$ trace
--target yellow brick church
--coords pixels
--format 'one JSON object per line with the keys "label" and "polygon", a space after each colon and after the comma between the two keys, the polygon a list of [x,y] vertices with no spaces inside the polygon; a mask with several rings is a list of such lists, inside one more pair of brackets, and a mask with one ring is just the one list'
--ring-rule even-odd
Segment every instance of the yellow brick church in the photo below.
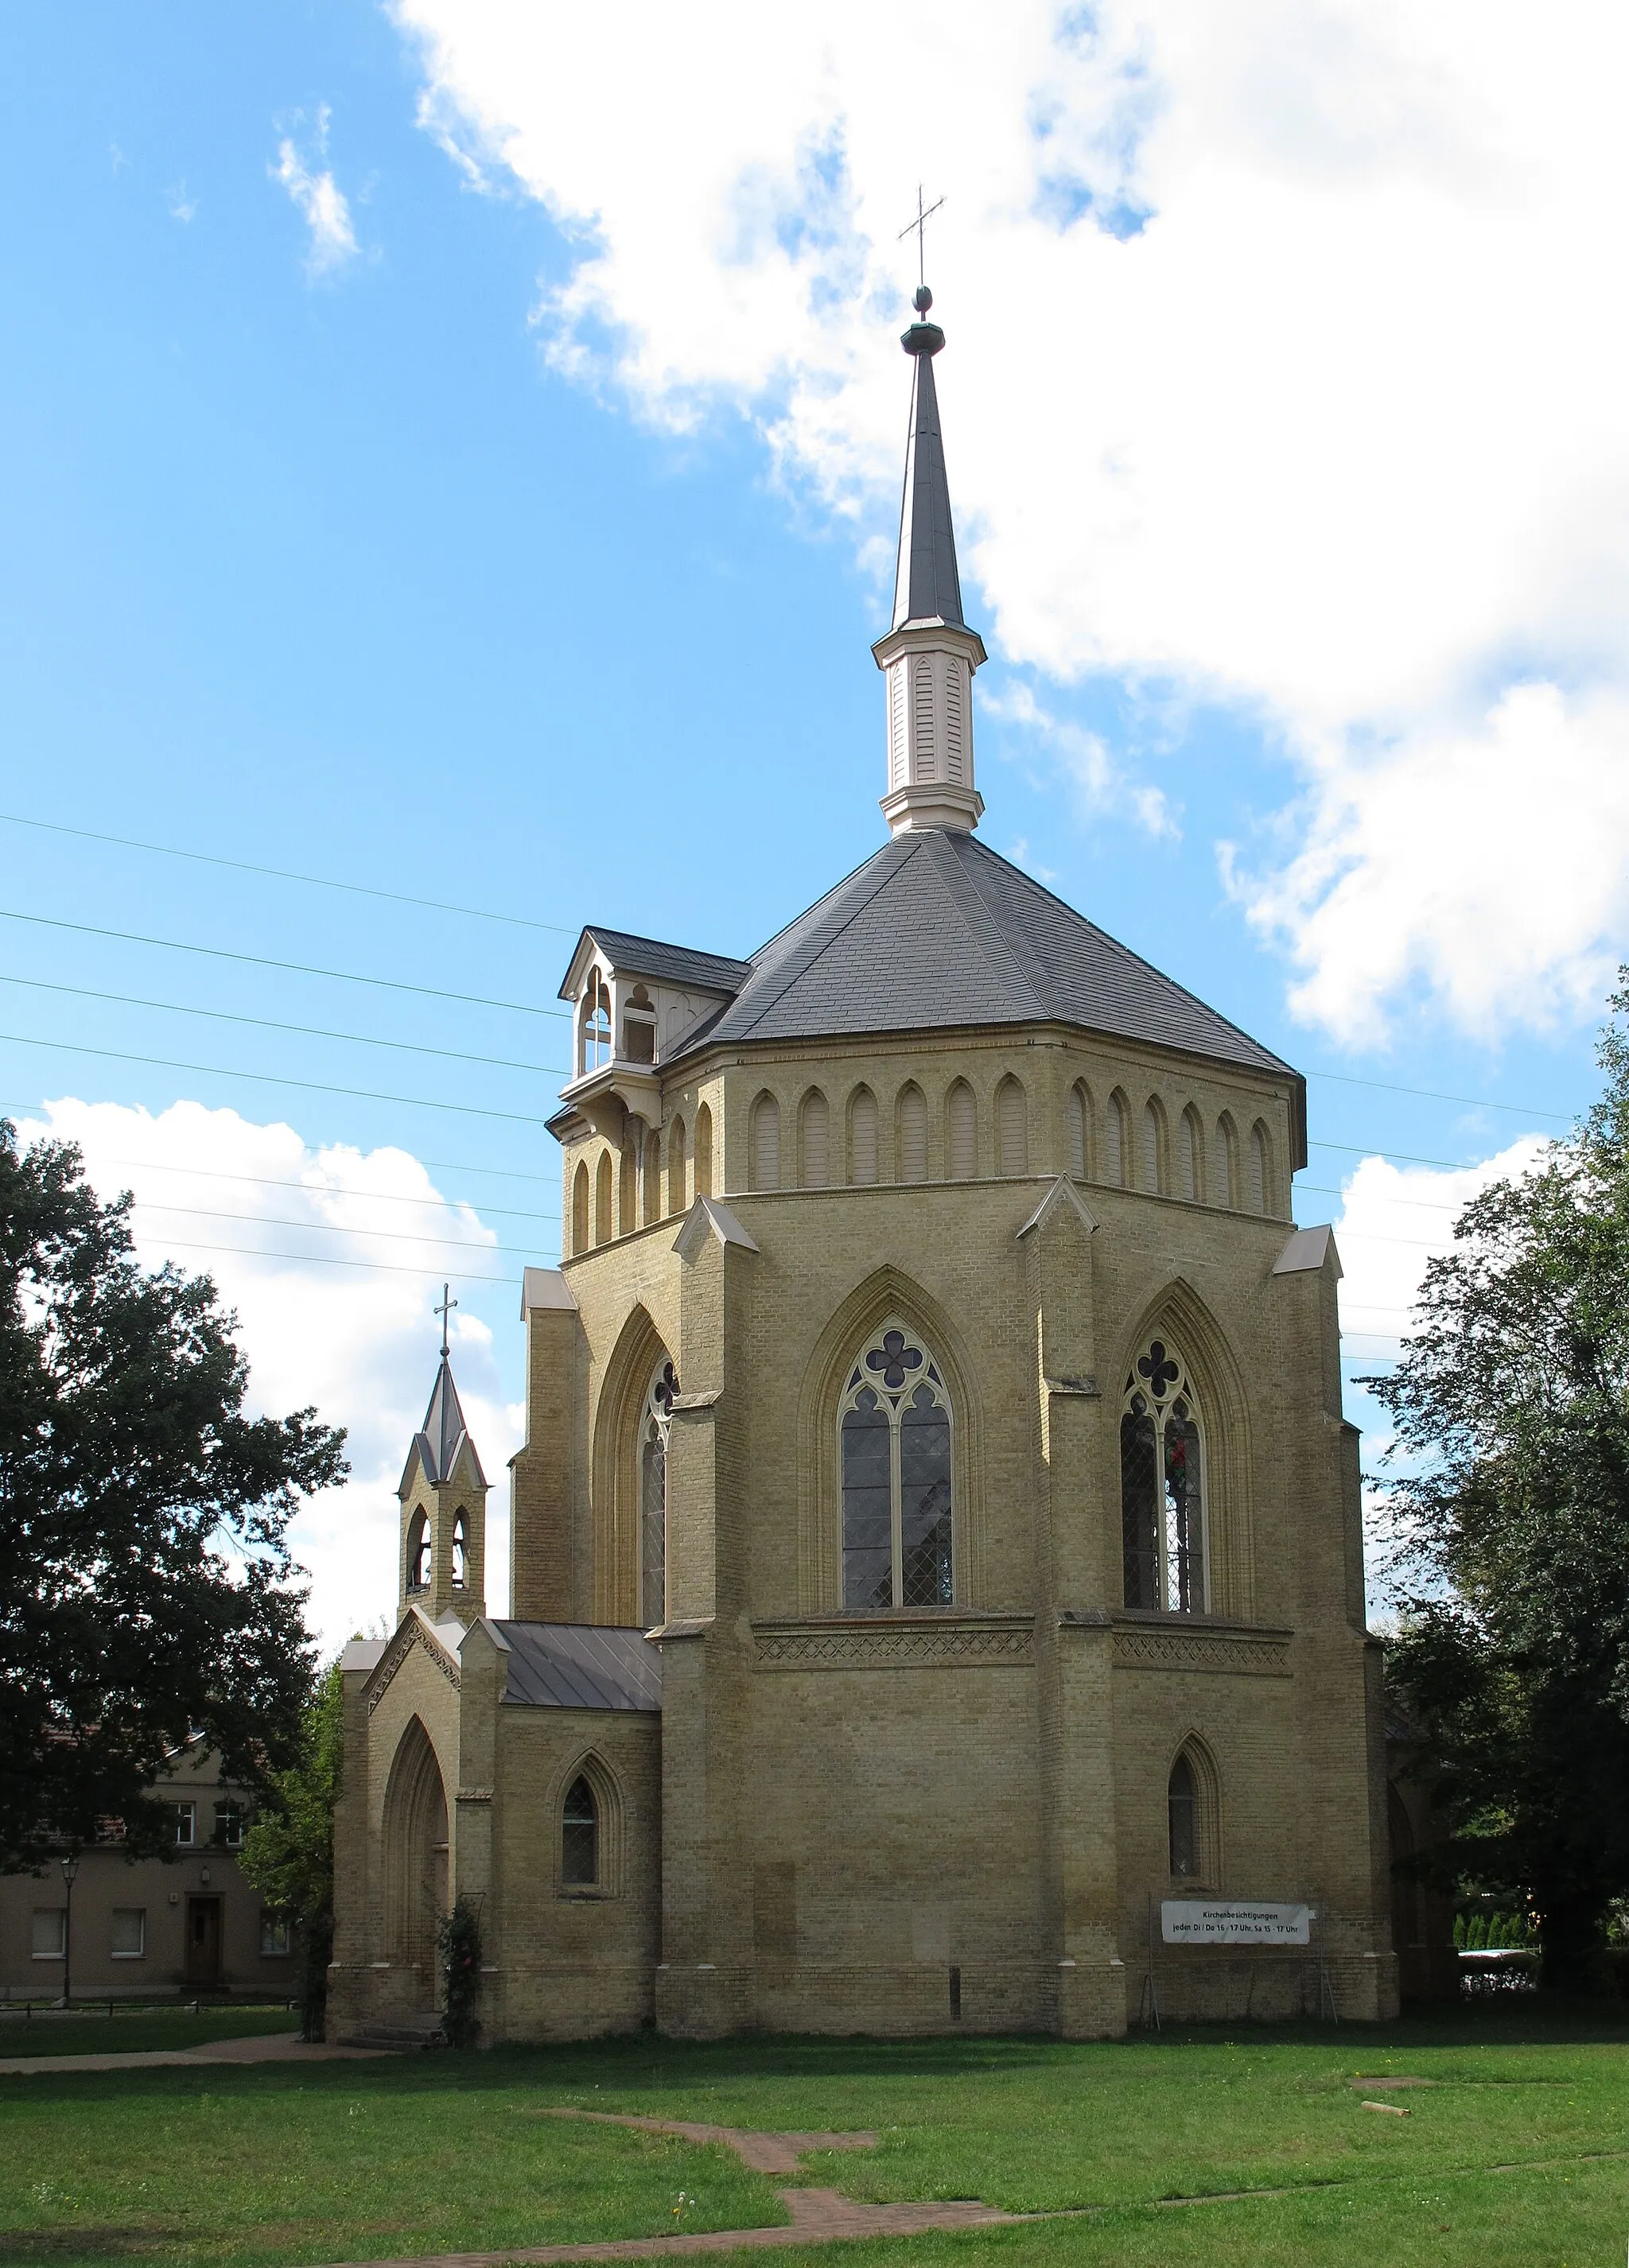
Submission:
{"label": "yellow brick church", "polygon": [[1333,1241],[1290,1220],[1290,1175],[1305,1160],[1305,1087],[1298,1073],[978,842],[971,682],[985,649],[963,618],[932,364],[944,341],[924,291],[907,333],[912,398],[893,624],[874,647],[886,705],[888,842],[748,960],[590,926],[565,971],[576,1054],[553,1127],[564,1151],[563,1264],[525,1270],[528,1433],[513,1467],[510,1616],[490,1614],[483,1584],[486,1482],[445,1356],[402,1481],[396,1634],[350,1647],[329,2022],[339,2033],[433,2021],[436,1920],[457,1894],[479,1903],[486,2038],[571,2037],[645,2026],[698,2037],[748,2029],[886,2034],[1026,2029],[1099,2037],[1151,2015],[1390,2014],[1397,2006],[1378,1651],[1366,1633],[1357,1435],[1342,1419]]}

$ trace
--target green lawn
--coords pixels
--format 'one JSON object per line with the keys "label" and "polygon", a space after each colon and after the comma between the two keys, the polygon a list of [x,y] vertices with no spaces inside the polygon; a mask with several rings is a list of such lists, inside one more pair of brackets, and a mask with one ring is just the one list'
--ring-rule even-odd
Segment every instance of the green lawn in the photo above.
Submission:
{"label": "green lawn", "polygon": [[92,2054],[184,2049],[218,2040],[298,2029],[299,2017],[284,2004],[268,2006],[202,2006],[196,2014],[185,2006],[114,2007],[117,2013],[108,2017],[104,2002],[102,2014],[37,2012],[31,2019],[15,2012],[0,2013],[0,2058]]}
{"label": "green lawn", "polygon": [[[166,2268],[217,2262],[242,2268],[510,2247],[782,2220],[773,2189],[721,2151],[536,2114],[563,2102],[765,2128],[874,2128],[880,2149],[810,2161],[807,2178],[877,2200],[976,2196],[1014,2211],[1087,2210],[1077,2219],[1018,2228],[844,2247],[844,2266],[859,2256],[1117,2264],[1390,2264],[1622,2263],[1629,2239],[1629,2021],[1558,2019],[1499,2009],[1433,2026],[1197,2034],[1085,2047],[1029,2039],[902,2044],[773,2040],[700,2046],[645,2040],[577,2048],[302,2066],[44,2075],[0,2080],[0,2257],[70,2264],[134,2254]],[[1407,2118],[1364,2110],[1353,2075],[1390,2072],[1439,2082],[1392,2096]]]}

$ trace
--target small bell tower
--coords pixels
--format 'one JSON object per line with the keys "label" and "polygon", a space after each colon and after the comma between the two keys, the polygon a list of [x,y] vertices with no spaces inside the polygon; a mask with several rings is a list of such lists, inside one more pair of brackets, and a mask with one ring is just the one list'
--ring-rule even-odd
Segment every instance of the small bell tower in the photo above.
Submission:
{"label": "small bell tower", "polygon": [[400,1616],[416,1604],[433,1622],[451,1615],[468,1624],[484,1615],[484,1529],[487,1483],[473,1441],[468,1432],[450,1366],[447,1325],[454,1302],[444,1285],[440,1362],[425,1418],[410,1447],[401,1483]]}
{"label": "small bell tower", "polygon": [[914,296],[918,319],[902,336],[902,346],[914,364],[892,628],[871,649],[886,681],[888,789],[881,806],[894,835],[929,829],[973,830],[984,808],[974,777],[972,676],[987,658],[982,637],[964,622],[932,361],[946,343],[942,328],[926,320],[933,297],[924,283]]}

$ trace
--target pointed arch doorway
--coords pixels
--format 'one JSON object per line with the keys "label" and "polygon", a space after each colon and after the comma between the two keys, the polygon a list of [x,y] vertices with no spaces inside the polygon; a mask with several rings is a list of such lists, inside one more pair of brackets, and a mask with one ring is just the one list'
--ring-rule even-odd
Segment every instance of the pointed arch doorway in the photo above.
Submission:
{"label": "pointed arch doorway", "polygon": [[403,1732],[391,1770],[386,1797],[383,1827],[387,1955],[392,1963],[419,1970],[428,1985],[434,1976],[437,1926],[449,1903],[448,1811],[441,1771],[422,1720],[415,1715]]}

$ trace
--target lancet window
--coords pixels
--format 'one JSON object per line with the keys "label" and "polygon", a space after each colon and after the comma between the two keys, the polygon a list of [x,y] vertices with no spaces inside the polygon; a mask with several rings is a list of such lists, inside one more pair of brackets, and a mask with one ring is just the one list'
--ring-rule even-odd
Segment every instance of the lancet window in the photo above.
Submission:
{"label": "lancet window", "polygon": [[664,1358],[658,1366],[646,1395],[641,1419],[639,1468],[641,1563],[641,1612],[645,1629],[656,1628],[666,1619],[666,1470],[669,1432],[674,1401],[680,1386],[672,1362]]}
{"label": "lancet window", "polygon": [[940,1368],[930,1351],[903,1325],[887,1326],[868,1343],[848,1377],[838,1414],[843,1515],[843,1590],[844,1608],[852,1610],[947,1606],[954,1598],[951,1402]]}
{"label": "lancet window", "polygon": [[1204,1613],[1208,1601],[1202,1440],[1195,1401],[1182,1360],[1163,1341],[1154,1338],[1136,1359],[1124,1384],[1121,1422],[1121,1459],[1124,1602],[1128,1607],[1181,1613]]}
{"label": "lancet window", "polygon": [[409,1594],[427,1591],[431,1587],[433,1557],[432,1531],[424,1512],[420,1508],[415,1513],[409,1537],[407,1560],[407,1588]]}
{"label": "lancet window", "polygon": [[1168,1825],[1170,1874],[1176,1878],[1195,1879],[1202,1874],[1198,1794],[1190,1762],[1185,1753],[1178,1756],[1171,1770],[1168,1787]]}
{"label": "lancet window", "polygon": [[561,1880],[564,1887],[592,1889],[599,1882],[599,1814],[594,1794],[586,1775],[579,1775],[573,1782],[564,1800],[562,1818]]}
{"label": "lancet window", "polygon": [[467,1576],[468,1546],[466,1516],[461,1508],[455,1516],[451,1543],[451,1587],[455,1592],[466,1588]]}

